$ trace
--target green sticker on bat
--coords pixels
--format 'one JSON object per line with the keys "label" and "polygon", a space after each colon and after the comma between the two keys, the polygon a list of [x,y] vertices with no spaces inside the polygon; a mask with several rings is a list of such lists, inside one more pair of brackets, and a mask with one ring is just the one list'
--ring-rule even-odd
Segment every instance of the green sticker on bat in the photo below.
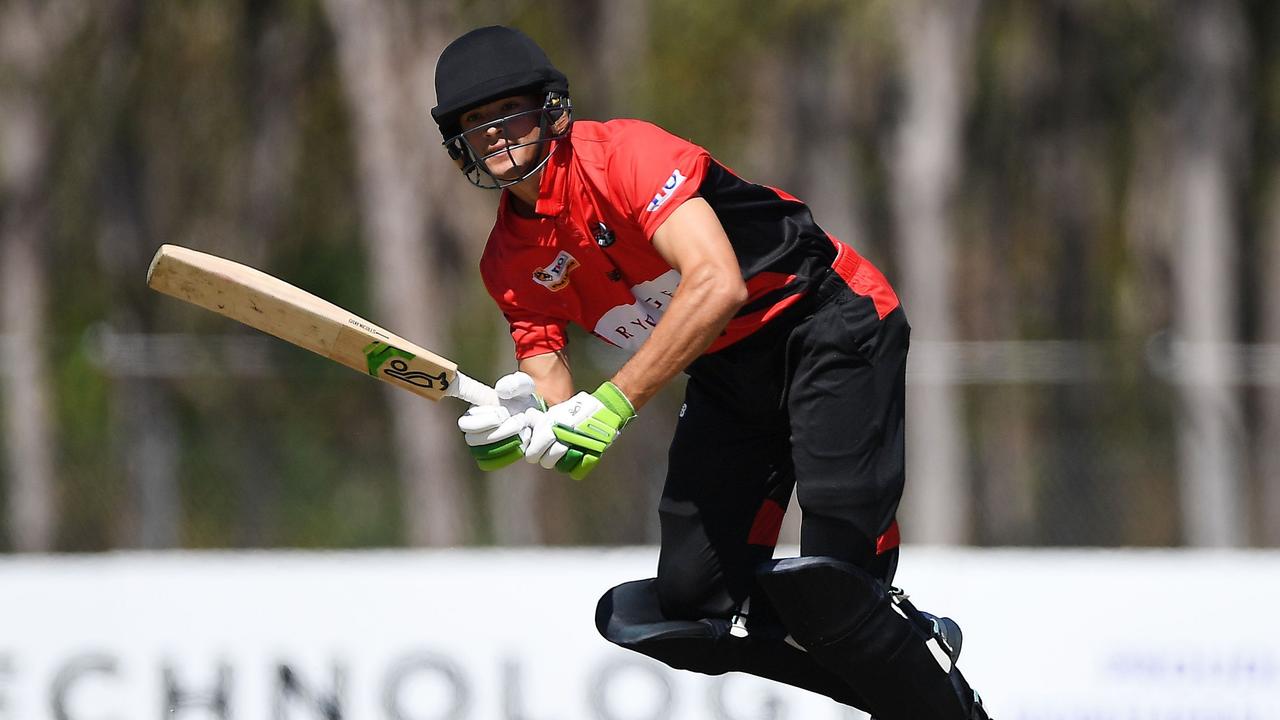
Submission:
{"label": "green sticker on bat", "polygon": [[379,370],[393,378],[417,387],[445,390],[449,387],[447,372],[442,370],[438,375],[409,369],[408,362],[416,358],[413,354],[380,341],[371,343],[364,348],[369,374],[377,378]]}
{"label": "green sticker on bat", "polygon": [[368,373],[372,376],[377,376],[379,368],[392,358],[401,358],[405,360],[412,360],[416,357],[412,354],[381,341],[371,343],[365,347],[363,351],[367,359]]}

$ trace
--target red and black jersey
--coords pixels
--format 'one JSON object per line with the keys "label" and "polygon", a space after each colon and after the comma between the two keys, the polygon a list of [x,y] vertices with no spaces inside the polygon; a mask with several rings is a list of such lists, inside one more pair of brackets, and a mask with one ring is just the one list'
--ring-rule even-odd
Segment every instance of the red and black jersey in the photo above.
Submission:
{"label": "red and black jersey", "polygon": [[714,210],[735,250],[750,296],[708,352],[721,349],[754,332],[803,295],[827,267],[834,267],[857,293],[872,297],[881,318],[899,304],[889,284],[869,262],[819,228],[806,205],[783,191],[747,182],[713,159],[706,150],[641,120],[615,120],[607,122],[576,121],[568,138],[556,142],[542,176],[535,218],[520,217],[505,192],[479,267],[486,287],[508,320],[519,359],[562,349],[566,342],[565,325],[573,322],[613,345],[635,351],[658,323],[681,278],[652,246],[652,236],[675,208],[690,197],[702,196]]}

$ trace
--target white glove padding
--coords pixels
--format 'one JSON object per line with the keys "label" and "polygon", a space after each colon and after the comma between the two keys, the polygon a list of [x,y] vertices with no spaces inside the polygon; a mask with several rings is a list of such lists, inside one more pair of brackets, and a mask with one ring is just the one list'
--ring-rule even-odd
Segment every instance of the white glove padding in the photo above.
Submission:
{"label": "white glove padding", "polygon": [[495,385],[500,401],[500,405],[484,405],[470,407],[458,421],[458,427],[463,433],[468,445],[474,447],[489,445],[520,435],[522,450],[527,443],[531,433],[530,426],[542,413],[542,402],[534,392],[534,383],[531,377],[521,372],[516,372],[499,379]]}
{"label": "white glove padding", "polygon": [[547,409],[534,424],[531,437],[524,448],[526,460],[567,473],[576,480],[582,480],[598,463],[603,453],[610,447],[621,431],[636,415],[631,402],[617,386],[607,380],[593,393],[579,392],[570,398]]}
{"label": "white glove padding", "polygon": [[500,399],[500,405],[505,408],[513,415],[534,409],[540,412],[546,407],[536,392],[536,386],[531,376],[522,372],[515,372],[504,376],[495,383],[495,389]]}
{"label": "white glove padding", "polygon": [[591,394],[580,391],[568,400],[550,407],[538,417],[532,429],[532,436],[524,447],[526,461],[539,463],[543,468],[552,469],[572,448],[557,437],[554,430],[557,425],[572,428],[583,422],[605,406]]}
{"label": "white glove padding", "polygon": [[[458,427],[464,434],[465,441],[469,446],[476,447],[496,443],[517,435],[527,435],[529,431],[527,419],[523,412],[513,416],[505,407],[489,405],[471,407],[458,419]],[[522,447],[525,440],[522,436]]]}
{"label": "white glove padding", "polygon": [[522,443],[522,448],[527,462],[539,464],[546,469],[553,469],[570,449],[567,445],[557,439],[554,430],[556,422],[548,412],[541,412],[532,422],[530,428],[530,438]]}

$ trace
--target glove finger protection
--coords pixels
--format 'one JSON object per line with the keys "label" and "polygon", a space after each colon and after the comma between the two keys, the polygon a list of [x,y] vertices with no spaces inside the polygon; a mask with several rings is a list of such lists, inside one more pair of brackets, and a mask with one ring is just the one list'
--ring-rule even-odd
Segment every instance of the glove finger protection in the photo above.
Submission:
{"label": "glove finger protection", "polygon": [[524,373],[518,372],[500,378],[495,387],[499,396],[499,405],[471,407],[458,421],[458,425],[479,467],[483,470],[494,470],[511,464],[523,456],[525,447],[531,435],[530,424],[540,416],[545,405],[534,391],[535,385],[531,377]]}
{"label": "glove finger protection", "polygon": [[539,415],[530,426],[530,438],[526,445],[524,452],[526,460],[531,463],[540,463],[542,458],[556,442],[554,431],[554,422],[549,411]]}
{"label": "glove finger protection", "polygon": [[[581,452],[570,448],[556,439],[553,421],[544,412],[530,427],[530,438],[525,447],[525,458],[528,463],[541,465],[544,469],[560,469],[567,473],[581,459]],[[564,467],[559,467],[561,463],[569,463]]]}
{"label": "glove finger protection", "polygon": [[555,469],[558,463],[560,463],[571,450],[569,447],[562,443],[557,441],[552,444],[542,456],[539,463],[544,469]]}
{"label": "glove finger protection", "polygon": [[532,377],[523,372],[516,372],[504,376],[495,383],[495,389],[500,399],[500,405],[505,408],[513,415],[519,414],[531,409],[542,411],[546,409],[545,403],[536,393],[536,387]]}
{"label": "glove finger protection", "polygon": [[463,431],[466,442],[469,446],[476,447],[515,438],[519,439],[522,433],[526,429],[526,416],[522,414],[508,416],[495,424],[487,418],[483,418],[485,424],[474,430],[469,430],[463,426],[463,421],[469,419],[464,415],[459,421],[459,426]]}
{"label": "glove finger protection", "polygon": [[[605,382],[593,393],[580,392],[564,402],[549,408],[535,427],[525,453],[527,461],[539,463],[545,467],[550,465],[576,479],[583,479],[593,468],[627,423],[636,416],[634,408],[624,394],[610,382]],[[559,458],[553,460],[547,457],[554,449]],[[563,446],[566,450],[561,454],[557,445]]]}
{"label": "glove finger protection", "polygon": [[504,407],[493,405],[475,406],[468,409],[457,421],[458,429],[465,433],[482,433],[494,430],[508,420],[511,414]]}

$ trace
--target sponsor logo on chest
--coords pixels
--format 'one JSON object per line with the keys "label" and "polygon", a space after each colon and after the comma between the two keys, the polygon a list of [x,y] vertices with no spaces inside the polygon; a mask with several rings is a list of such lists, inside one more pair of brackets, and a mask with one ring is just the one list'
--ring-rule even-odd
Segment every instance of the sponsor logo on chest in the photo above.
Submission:
{"label": "sponsor logo on chest", "polygon": [[569,284],[569,273],[579,265],[578,261],[567,251],[561,251],[550,265],[544,268],[538,269],[533,272],[533,280],[537,283],[554,292],[562,289]]}
{"label": "sponsor logo on chest", "polygon": [[647,207],[647,211],[652,213],[659,209],[671,196],[674,192],[687,178],[681,174],[679,170],[675,169],[658,192],[654,197]]}
{"label": "sponsor logo on chest", "polygon": [[614,306],[600,316],[593,331],[597,336],[620,348],[634,352],[647,339],[653,328],[657,326],[674,294],[680,280],[680,274],[673,269],[652,280],[637,284],[630,289],[635,301],[630,304]]}

